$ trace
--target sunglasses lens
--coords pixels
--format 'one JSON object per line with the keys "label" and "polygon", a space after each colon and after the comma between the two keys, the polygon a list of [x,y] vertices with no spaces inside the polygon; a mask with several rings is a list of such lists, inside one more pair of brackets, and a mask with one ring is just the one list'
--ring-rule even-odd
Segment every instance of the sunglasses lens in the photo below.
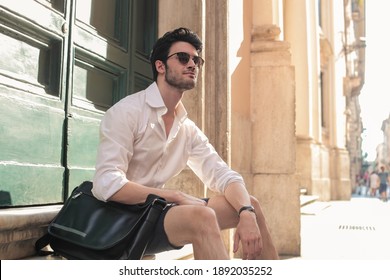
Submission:
{"label": "sunglasses lens", "polygon": [[204,63],[204,60],[199,56],[194,56],[193,59],[194,63],[199,67],[202,67]]}
{"label": "sunglasses lens", "polygon": [[200,65],[200,58],[195,56],[193,58],[194,63],[198,66]]}
{"label": "sunglasses lens", "polygon": [[189,62],[190,56],[189,54],[182,52],[178,53],[177,52],[177,56],[178,58],[180,63],[184,65],[185,65]]}
{"label": "sunglasses lens", "polygon": [[187,53],[183,52],[177,52],[179,53],[175,53],[167,57],[169,58],[173,56],[174,55],[176,55],[179,61],[182,65],[187,65],[190,59],[191,59],[192,59],[195,65],[199,67],[201,67],[202,66],[204,62],[202,58],[198,56],[194,56],[191,58],[191,55]]}

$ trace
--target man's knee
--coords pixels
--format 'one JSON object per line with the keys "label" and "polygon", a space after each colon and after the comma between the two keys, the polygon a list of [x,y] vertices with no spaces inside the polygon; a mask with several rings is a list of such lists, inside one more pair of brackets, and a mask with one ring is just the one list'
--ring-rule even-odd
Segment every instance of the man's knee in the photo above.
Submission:
{"label": "man's knee", "polygon": [[206,226],[207,228],[211,227],[216,226],[218,225],[216,213],[215,212],[212,208],[208,207],[195,207],[193,215],[192,214],[194,226],[197,228]]}
{"label": "man's knee", "polygon": [[220,229],[218,224],[217,217],[215,212],[212,208],[208,207],[194,207],[191,212],[189,216],[188,225],[188,229],[190,232],[192,243],[197,242],[203,242],[203,239],[206,237],[212,240],[220,237]]}
{"label": "man's knee", "polygon": [[192,232],[206,231],[211,229],[214,227],[218,227],[217,217],[215,212],[212,208],[203,206],[176,206],[175,209],[175,213],[170,219],[179,223],[180,223],[180,227],[185,228]]}
{"label": "man's knee", "polygon": [[181,246],[190,243],[201,243],[203,238],[208,237],[211,239],[218,237],[220,235],[220,231],[215,211],[209,207],[203,206],[194,206],[185,205],[181,206],[174,206],[167,214],[165,222],[165,228],[169,241],[176,246]]}

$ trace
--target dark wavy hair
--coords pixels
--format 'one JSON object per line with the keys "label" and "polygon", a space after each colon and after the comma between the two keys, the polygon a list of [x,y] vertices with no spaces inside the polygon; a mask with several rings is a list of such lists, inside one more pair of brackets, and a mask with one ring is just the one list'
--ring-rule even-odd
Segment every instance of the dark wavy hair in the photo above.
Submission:
{"label": "dark wavy hair", "polygon": [[171,47],[173,43],[181,41],[186,42],[192,45],[197,51],[199,53],[202,51],[203,45],[200,39],[197,34],[185,27],[181,27],[171,31],[167,32],[160,38],[156,42],[151,53],[150,57],[150,61],[152,68],[154,81],[156,81],[158,73],[154,63],[158,60],[162,60],[165,65]]}

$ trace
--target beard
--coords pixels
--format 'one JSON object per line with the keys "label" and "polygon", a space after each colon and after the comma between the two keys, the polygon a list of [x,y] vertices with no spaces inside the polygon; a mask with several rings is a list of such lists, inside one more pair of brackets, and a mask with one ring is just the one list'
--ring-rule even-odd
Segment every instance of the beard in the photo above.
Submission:
{"label": "beard", "polygon": [[170,68],[167,67],[166,69],[165,78],[166,82],[171,86],[183,91],[189,90],[194,88],[196,84],[196,78],[194,79],[187,79],[187,80],[182,77],[180,77],[171,71],[170,72]]}

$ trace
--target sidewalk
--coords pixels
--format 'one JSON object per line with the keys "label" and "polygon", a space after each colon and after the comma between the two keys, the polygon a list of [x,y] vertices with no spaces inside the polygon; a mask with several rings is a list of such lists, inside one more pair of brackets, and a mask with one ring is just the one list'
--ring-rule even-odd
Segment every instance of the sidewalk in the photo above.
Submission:
{"label": "sidewalk", "polygon": [[301,212],[301,256],[296,259],[309,260],[390,260],[390,202],[383,202],[376,198],[372,198],[360,196],[353,196],[350,201],[337,201],[323,202],[317,201],[302,207]]}

